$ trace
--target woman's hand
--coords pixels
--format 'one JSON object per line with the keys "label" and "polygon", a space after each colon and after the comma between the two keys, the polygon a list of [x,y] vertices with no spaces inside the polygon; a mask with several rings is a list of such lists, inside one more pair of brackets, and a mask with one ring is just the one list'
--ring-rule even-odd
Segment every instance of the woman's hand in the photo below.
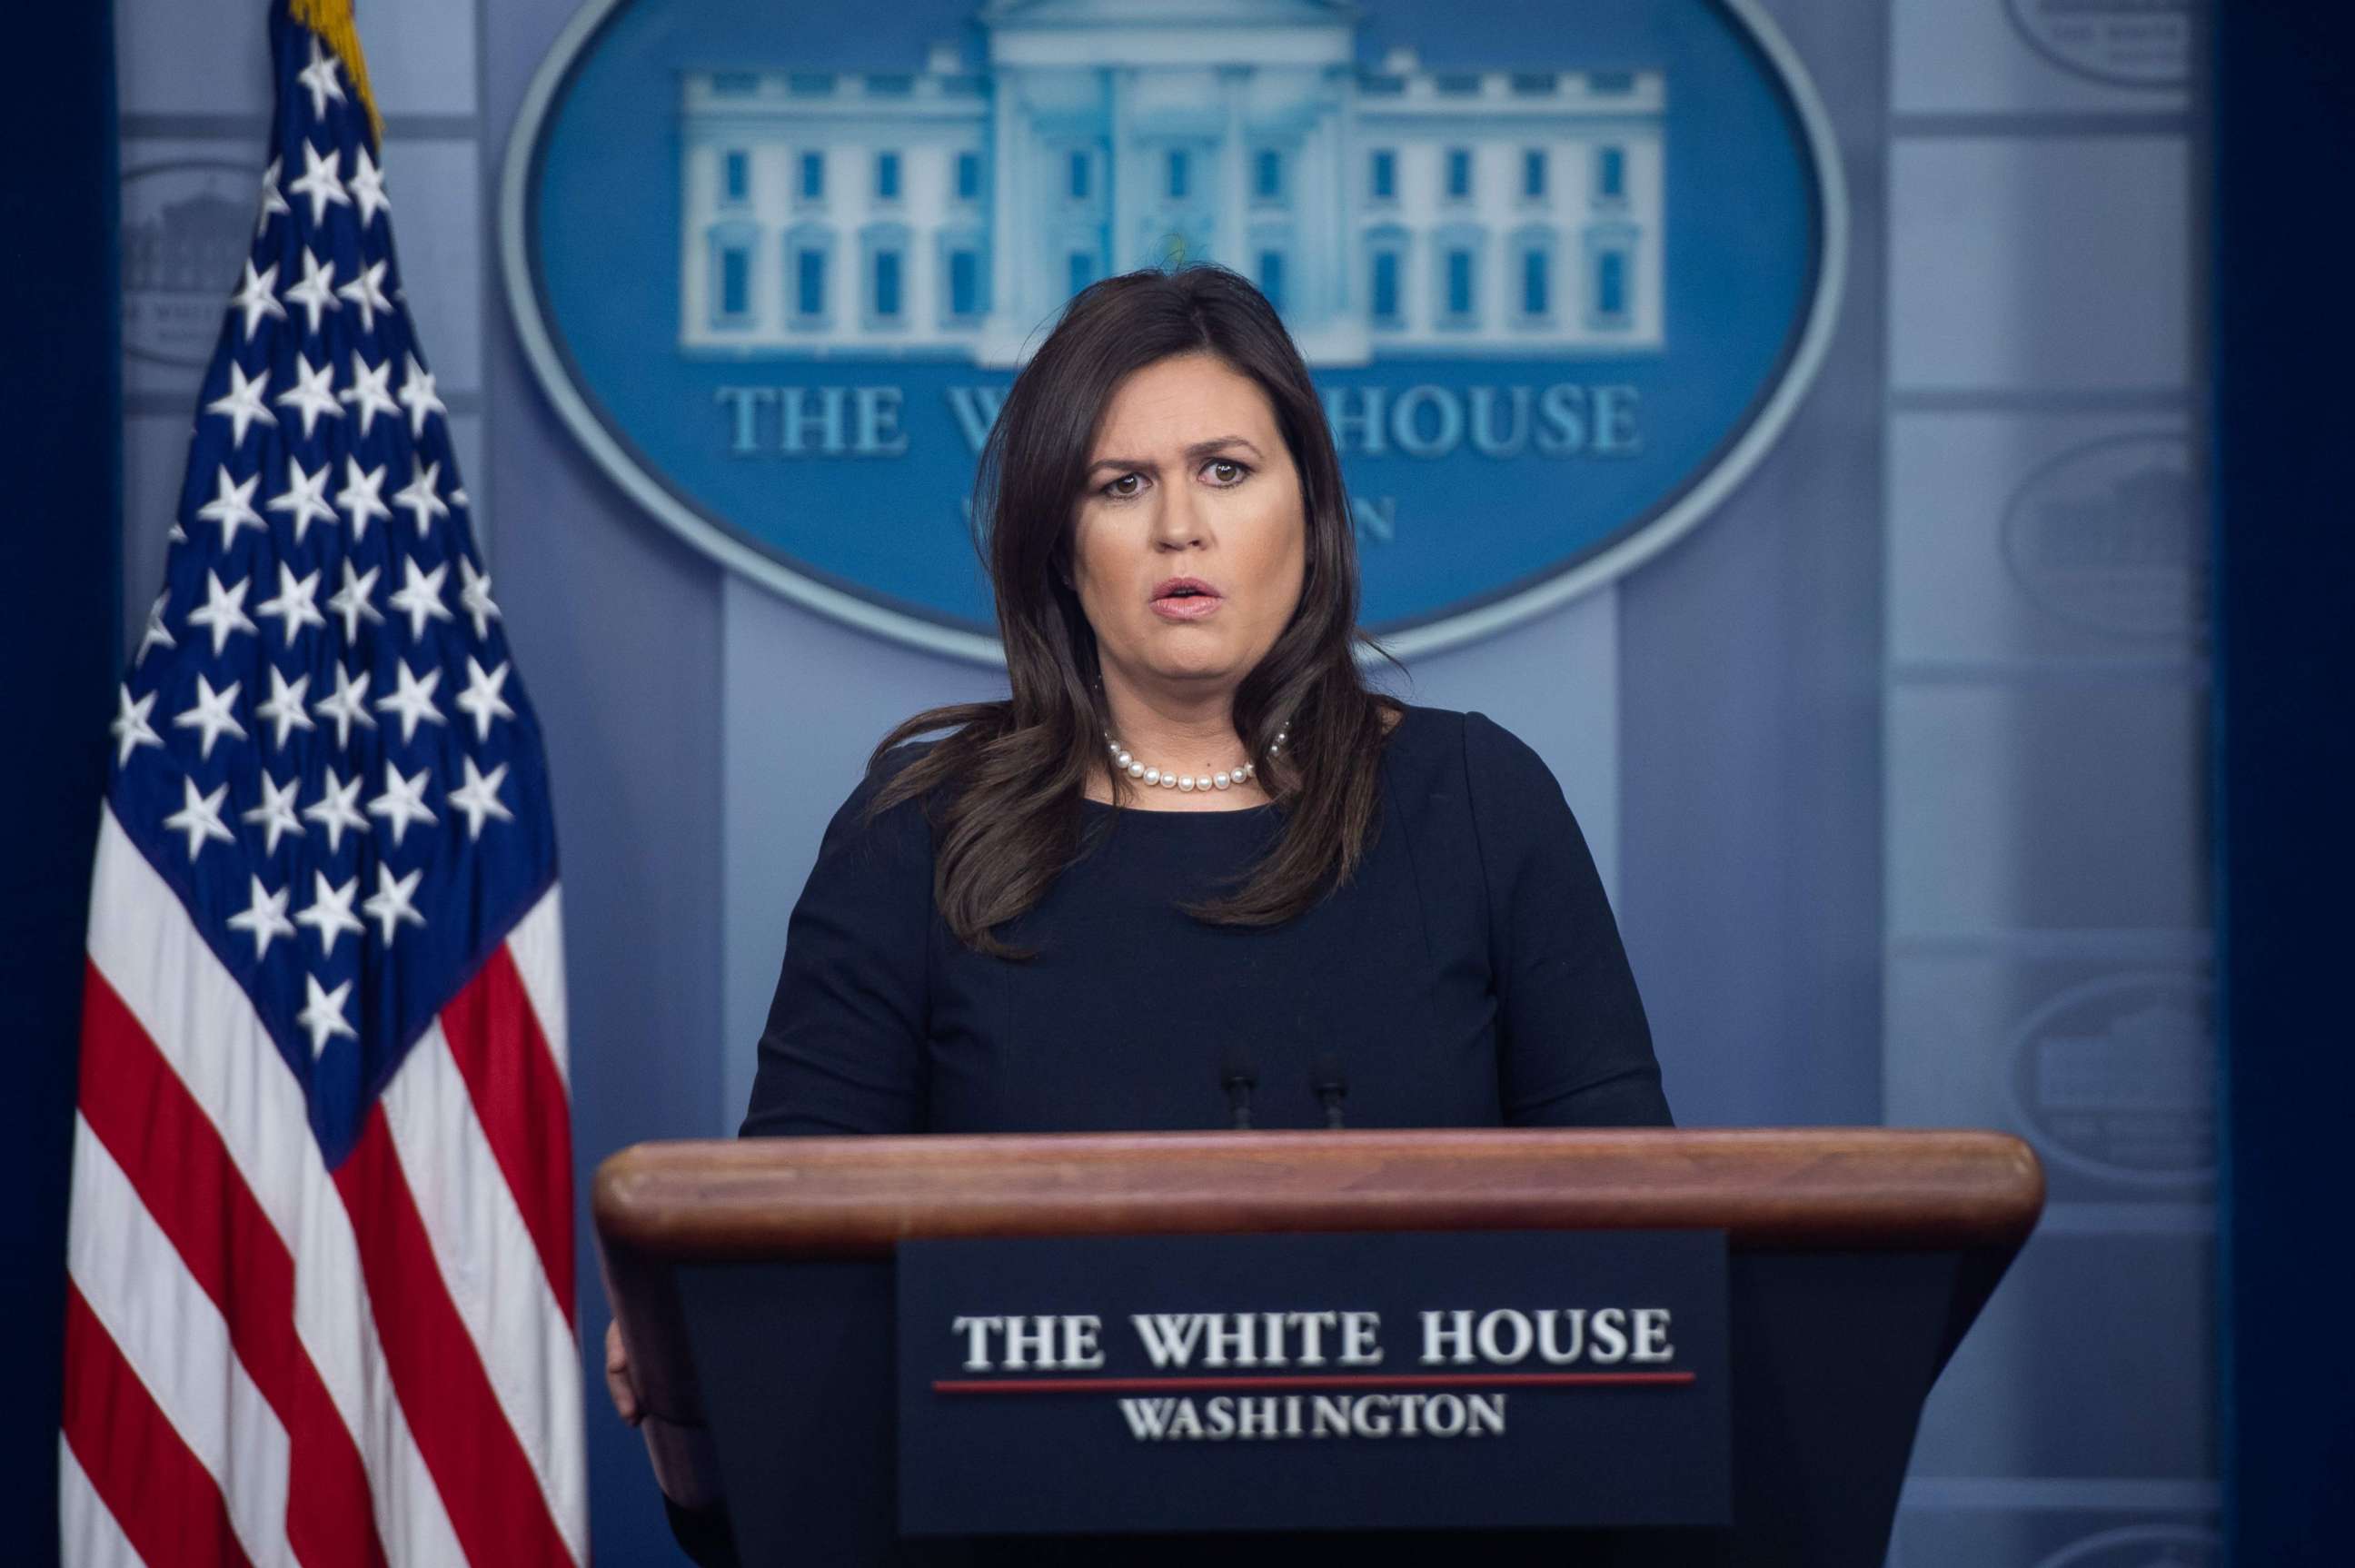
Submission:
{"label": "woman's hand", "polygon": [[630,1376],[628,1360],[617,1319],[610,1323],[606,1337],[605,1371],[610,1396],[619,1414],[629,1425],[635,1426],[642,1422],[645,1413]]}

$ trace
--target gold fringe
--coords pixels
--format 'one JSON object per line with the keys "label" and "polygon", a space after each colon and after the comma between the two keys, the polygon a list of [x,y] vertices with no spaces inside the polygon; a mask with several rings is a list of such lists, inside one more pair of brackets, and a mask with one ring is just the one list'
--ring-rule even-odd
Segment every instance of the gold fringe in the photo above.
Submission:
{"label": "gold fringe", "polygon": [[363,106],[367,109],[375,141],[381,148],[383,133],[382,118],[373,97],[353,15],[352,0],[289,0],[292,16],[318,35],[340,59]]}

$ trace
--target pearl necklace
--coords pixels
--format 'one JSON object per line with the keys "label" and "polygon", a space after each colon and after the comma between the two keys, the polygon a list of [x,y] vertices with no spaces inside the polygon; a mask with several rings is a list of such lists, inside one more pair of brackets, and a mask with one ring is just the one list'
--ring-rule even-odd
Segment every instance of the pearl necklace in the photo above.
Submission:
{"label": "pearl necklace", "polygon": [[[1103,731],[1115,768],[1150,786],[1173,787],[1184,793],[1199,790],[1227,790],[1255,776],[1255,765],[1247,762],[1235,769],[1200,775],[1182,775],[1139,763],[1112,737],[1108,729]],[[1273,758],[1288,737],[1288,726],[1282,729],[1269,749],[1269,756]]]}

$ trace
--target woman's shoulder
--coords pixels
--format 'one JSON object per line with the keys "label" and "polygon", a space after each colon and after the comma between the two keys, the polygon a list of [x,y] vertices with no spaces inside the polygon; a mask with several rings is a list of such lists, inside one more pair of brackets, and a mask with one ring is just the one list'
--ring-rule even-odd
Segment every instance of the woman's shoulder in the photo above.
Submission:
{"label": "woman's shoulder", "polygon": [[1390,738],[1391,753],[1402,773],[1435,783],[1467,784],[1482,796],[1499,792],[1508,796],[1554,780],[1550,769],[1529,743],[1484,712],[1401,703],[1401,715]]}
{"label": "woman's shoulder", "polygon": [[863,854],[886,853],[895,848],[906,854],[930,854],[930,827],[943,794],[941,785],[895,801],[869,816],[869,804],[901,774],[941,742],[937,739],[904,741],[869,761],[859,779],[837,808],[825,834],[826,847],[856,848]]}

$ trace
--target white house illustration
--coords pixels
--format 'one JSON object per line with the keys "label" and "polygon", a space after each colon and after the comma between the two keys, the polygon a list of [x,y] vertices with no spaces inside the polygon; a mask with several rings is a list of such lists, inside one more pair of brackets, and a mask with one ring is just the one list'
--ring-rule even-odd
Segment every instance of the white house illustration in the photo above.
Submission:
{"label": "white house illustration", "polygon": [[1663,80],[1657,70],[1429,70],[1401,48],[1371,72],[1355,64],[1356,9],[1331,0],[989,0],[977,15],[987,38],[986,75],[966,69],[954,43],[935,43],[920,72],[696,69],[682,76],[681,348],[698,355],[934,357],[1014,366],[1073,293],[1109,272],[1187,260],[1217,260],[1257,282],[1312,364],[1363,364],[1376,357],[1645,353],[1663,347]]}

